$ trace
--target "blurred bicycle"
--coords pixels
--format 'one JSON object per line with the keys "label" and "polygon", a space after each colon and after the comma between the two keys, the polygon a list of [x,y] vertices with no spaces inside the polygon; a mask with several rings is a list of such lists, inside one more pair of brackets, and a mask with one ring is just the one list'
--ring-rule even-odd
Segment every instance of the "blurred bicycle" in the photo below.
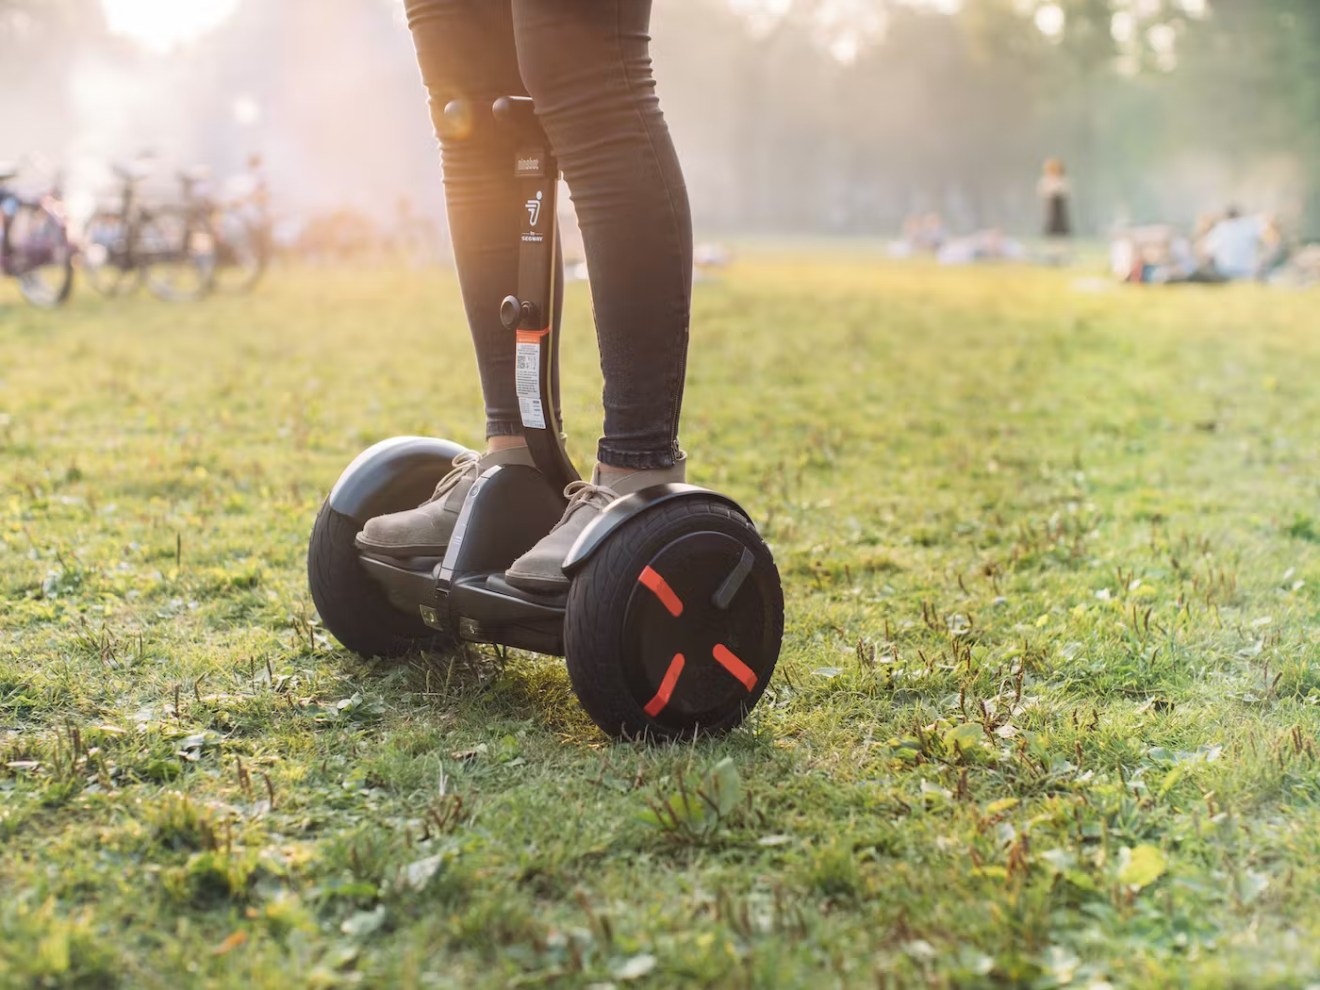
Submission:
{"label": "blurred bicycle", "polygon": [[271,230],[268,189],[262,169],[261,157],[253,155],[248,160],[246,173],[231,181],[229,194],[218,199],[208,195],[202,182],[206,173],[201,168],[182,175],[184,203],[188,208],[206,214],[215,236],[215,259],[214,286],[218,291],[237,294],[251,291],[263,276],[270,259]]}
{"label": "blurred bicycle", "polygon": [[74,251],[69,239],[65,211],[57,188],[36,198],[23,197],[6,186],[19,174],[16,166],[0,165],[0,275],[17,279],[23,296],[30,304],[48,308],[60,305],[68,299],[72,288]]}
{"label": "blurred bicycle", "polygon": [[[165,301],[191,301],[204,297],[214,286],[216,263],[216,239],[207,210],[185,198],[184,204],[143,205],[137,189],[150,172],[143,159],[130,164],[114,167],[120,182],[119,206],[94,213],[87,223],[84,237],[83,260],[88,280],[97,291],[107,296],[120,296],[136,290],[144,283],[152,294]],[[185,184],[197,181],[185,174]]]}

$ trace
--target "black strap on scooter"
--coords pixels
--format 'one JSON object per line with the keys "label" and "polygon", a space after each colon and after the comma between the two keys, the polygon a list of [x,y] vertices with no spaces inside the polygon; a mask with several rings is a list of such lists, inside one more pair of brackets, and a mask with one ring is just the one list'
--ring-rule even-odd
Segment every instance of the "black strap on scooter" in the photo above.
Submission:
{"label": "black strap on scooter", "polygon": [[[507,296],[501,303],[500,318],[505,328],[515,335],[517,393],[523,429],[536,466],[558,490],[580,477],[566,452],[554,402],[559,374],[554,322],[558,233],[557,204],[559,169],[548,139],[536,118],[530,97],[508,96],[496,100],[491,109],[495,124],[515,135],[516,154],[513,165],[519,192],[520,239],[519,272],[516,294]],[[474,126],[472,110],[466,102],[457,101],[445,107],[445,120],[453,122],[454,133],[471,133]]]}

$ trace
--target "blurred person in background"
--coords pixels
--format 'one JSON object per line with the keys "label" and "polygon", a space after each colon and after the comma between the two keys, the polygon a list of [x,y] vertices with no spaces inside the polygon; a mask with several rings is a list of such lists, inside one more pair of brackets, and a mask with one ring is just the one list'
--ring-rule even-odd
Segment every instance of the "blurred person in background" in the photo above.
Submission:
{"label": "blurred person in background", "polygon": [[1282,246],[1282,239],[1277,220],[1263,215],[1243,216],[1237,207],[1231,205],[1220,220],[1214,224],[1200,241],[1200,251],[1210,275],[1226,280],[1250,279],[1263,277],[1273,265]]}
{"label": "blurred person in background", "polygon": [[949,239],[941,214],[935,211],[921,214],[910,214],[904,219],[901,237],[889,244],[889,253],[893,258],[909,258],[919,254],[937,254]]}
{"label": "blurred person in background", "polygon": [[1116,276],[1126,282],[1164,284],[1191,281],[1197,273],[1197,264],[1192,239],[1184,235],[1172,225],[1158,224],[1126,229],[1111,239],[1110,251],[1111,269]]}
{"label": "blurred person in background", "polygon": [[500,301],[518,282],[520,217],[514,207],[519,193],[513,167],[516,138],[480,118],[468,133],[456,134],[443,113],[454,99],[484,108],[503,95],[530,95],[573,197],[587,260],[604,382],[604,425],[592,482],[576,481],[565,491],[569,506],[552,532],[509,568],[508,583],[531,592],[556,593],[569,587],[560,564],[579,533],[612,499],[651,485],[685,480],[685,459],[677,440],[688,345],[693,242],[686,184],[655,91],[649,48],[650,0],[406,0],[405,7],[441,148],[448,213],[459,280],[477,356],[486,410],[486,450],[464,452],[427,502],[415,509],[371,519],[358,536],[359,547],[398,557],[443,554],[466,495],[483,468],[497,464],[532,464],[523,436],[515,379],[515,338],[499,320]]}
{"label": "blurred person in background", "polygon": [[976,232],[966,237],[957,238],[946,241],[937,253],[937,259],[941,265],[960,265],[984,262],[1019,261],[1026,257],[1026,251],[1018,241],[1005,236],[1002,230],[996,227]]}
{"label": "blurred person in background", "polygon": [[1048,158],[1044,164],[1042,174],[1038,182],[1037,192],[1042,202],[1044,211],[1043,233],[1049,245],[1048,256],[1053,263],[1061,263],[1067,259],[1072,229],[1070,210],[1070,189],[1063,163],[1059,158]]}

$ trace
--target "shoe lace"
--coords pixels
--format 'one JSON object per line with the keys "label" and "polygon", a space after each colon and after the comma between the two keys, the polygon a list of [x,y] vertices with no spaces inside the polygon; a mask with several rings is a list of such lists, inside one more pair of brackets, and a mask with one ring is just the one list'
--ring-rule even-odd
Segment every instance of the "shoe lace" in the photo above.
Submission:
{"label": "shoe lace", "polygon": [[563,494],[569,499],[563,515],[555,528],[562,527],[578,509],[587,506],[602,509],[606,508],[619,497],[618,493],[608,487],[581,480],[571,482],[565,489]]}
{"label": "shoe lace", "polygon": [[465,450],[452,460],[453,469],[440,480],[426,504],[433,502],[453,489],[465,477],[470,477],[474,481],[479,477],[481,453],[474,450]]}

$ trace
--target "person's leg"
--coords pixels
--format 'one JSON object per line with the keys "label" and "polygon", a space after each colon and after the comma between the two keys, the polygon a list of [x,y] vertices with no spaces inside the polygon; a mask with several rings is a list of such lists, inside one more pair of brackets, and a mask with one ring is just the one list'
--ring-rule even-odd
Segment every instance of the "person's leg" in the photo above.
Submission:
{"label": "person's leg", "polygon": [[[513,144],[503,132],[486,125],[482,111],[501,95],[525,92],[517,66],[509,0],[406,0],[406,13],[441,150],[448,217],[459,281],[476,351],[487,411],[487,437],[521,435],[514,375],[513,339],[498,321],[499,302],[518,282],[518,218],[512,207],[519,192],[512,168]],[[447,103],[460,99],[472,106],[474,125],[466,132],[453,128],[443,115]]]}
{"label": "person's leg", "polygon": [[520,71],[570,188],[584,242],[604,377],[605,430],[598,446],[598,460],[608,468],[650,469],[671,467],[678,455],[677,435],[686,364],[692,269],[692,232],[686,185],[656,94],[649,52],[650,0],[513,0],[514,26]]}
{"label": "person's leg", "polygon": [[[510,0],[407,0],[406,11],[442,154],[447,210],[460,286],[475,347],[486,407],[487,454],[462,454],[428,501],[418,508],[373,518],[356,538],[359,546],[372,552],[403,557],[444,553],[464,499],[482,468],[495,463],[531,463],[523,438],[516,393],[514,336],[499,322],[499,301],[517,287],[519,242],[518,189],[512,166],[515,151],[512,140],[492,123],[487,109],[498,96],[526,93],[517,67]],[[470,127],[457,127],[443,116],[447,103],[464,100],[472,110]]]}
{"label": "person's leg", "polygon": [[657,483],[683,480],[685,465],[677,440],[688,343],[692,265],[692,233],[686,186],[656,94],[649,52],[650,0],[512,0],[520,71],[573,195],[587,259],[604,380],[605,432],[599,443],[595,490],[578,489],[560,526],[507,571],[509,582],[528,590],[555,592],[568,584],[559,565],[577,535],[612,497]]}

